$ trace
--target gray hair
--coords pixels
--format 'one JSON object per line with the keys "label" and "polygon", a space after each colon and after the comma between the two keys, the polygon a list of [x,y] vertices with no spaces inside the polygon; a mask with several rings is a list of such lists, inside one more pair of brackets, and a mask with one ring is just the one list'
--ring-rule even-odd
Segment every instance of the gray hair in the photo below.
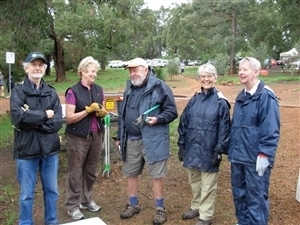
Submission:
{"label": "gray hair", "polygon": [[197,72],[200,77],[202,73],[205,72],[210,73],[208,74],[212,74],[216,77],[214,78],[217,78],[217,70],[211,63],[207,63],[202,65],[198,68]]}
{"label": "gray hair", "polygon": [[[29,66],[29,64],[32,62],[23,62],[23,67],[25,71]],[[44,64],[45,70],[46,70],[48,65],[45,63]]]}
{"label": "gray hair", "polygon": [[100,70],[100,66],[99,62],[92,57],[90,56],[87,57],[81,60],[80,64],[79,62],[78,70],[78,74],[81,78],[81,72],[85,70],[86,70],[89,65],[92,65],[96,66],[98,72],[99,68]]}
{"label": "gray hair", "polygon": [[256,58],[251,57],[247,57],[243,58],[241,61],[240,59],[239,66],[243,65],[243,64],[248,62],[250,66],[251,69],[256,70],[261,70],[261,64]]}

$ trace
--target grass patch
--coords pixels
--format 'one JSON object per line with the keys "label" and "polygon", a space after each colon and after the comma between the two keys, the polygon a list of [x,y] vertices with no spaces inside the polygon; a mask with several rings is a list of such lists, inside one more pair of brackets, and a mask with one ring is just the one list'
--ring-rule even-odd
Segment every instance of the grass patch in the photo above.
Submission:
{"label": "grass patch", "polygon": [[12,142],[13,129],[11,125],[10,117],[6,115],[1,115],[0,118],[0,128],[1,126],[0,133],[0,147],[1,149],[6,147],[10,145]]}
{"label": "grass patch", "polygon": [[5,215],[5,221],[2,222],[4,222],[3,225],[14,225],[17,220],[18,216],[18,212],[12,209],[15,208],[17,203],[17,202],[14,198],[18,197],[17,196],[13,186],[9,185],[3,185],[5,186],[0,186],[0,201],[1,205],[6,206],[1,208],[1,212]]}

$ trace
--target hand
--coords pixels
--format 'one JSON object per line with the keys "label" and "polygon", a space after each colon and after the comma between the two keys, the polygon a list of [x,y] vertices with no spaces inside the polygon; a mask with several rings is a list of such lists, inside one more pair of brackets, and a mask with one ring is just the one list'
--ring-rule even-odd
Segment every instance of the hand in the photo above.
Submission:
{"label": "hand", "polygon": [[149,125],[151,126],[156,124],[157,122],[157,118],[155,117],[146,117],[145,122]]}
{"label": "hand", "polygon": [[179,161],[182,162],[183,161],[184,153],[184,148],[183,147],[179,147],[178,156]]}
{"label": "hand", "polygon": [[99,106],[101,108],[95,111],[96,112],[96,116],[99,117],[104,118],[108,113],[105,109],[100,103]]}
{"label": "hand", "polygon": [[258,176],[263,176],[264,173],[269,165],[268,157],[264,155],[261,154],[257,156],[256,167],[256,171],[258,172]]}
{"label": "hand", "polygon": [[212,161],[211,166],[218,167],[220,164],[222,160],[222,154],[220,152],[214,151],[214,153],[212,157]]}
{"label": "hand", "polygon": [[52,110],[47,110],[45,111],[47,115],[47,118],[52,118],[54,115],[54,111]]}
{"label": "hand", "polygon": [[24,110],[22,111],[26,111],[29,110],[29,106],[26,104],[24,104],[23,107],[20,107]]}
{"label": "hand", "polygon": [[85,106],[86,111],[89,113],[95,112],[96,111],[100,109],[100,104],[96,103],[93,103],[89,106]]}

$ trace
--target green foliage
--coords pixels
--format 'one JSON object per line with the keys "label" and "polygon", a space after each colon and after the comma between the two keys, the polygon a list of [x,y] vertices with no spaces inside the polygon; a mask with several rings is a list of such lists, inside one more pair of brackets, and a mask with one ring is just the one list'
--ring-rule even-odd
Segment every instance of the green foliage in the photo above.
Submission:
{"label": "green foliage", "polygon": [[174,75],[178,75],[179,73],[179,64],[178,60],[172,59],[170,60],[169,61],[167,67],[167,71],[169,76]]}
{"label": "green foliage", "polygon": [[178,148],[177,144],[178,138],[179,136],[177,131],[179,123],[179,117],[173,121],[170,125],[170,144],[171,148],[170,150],[172,154],[176,154],[178,150]]}
{"label": "green foliage", "polygon": [[0,128],[1,126],[0,133],[0,147],[1,149],[6,147],[10,145],[12,142],[13,129],[11,125],[10,117],[7,115],[1,115],[0,118]]}
{"label": "green foliage", "polygon": [[218,53],[220,54],[217,54],[214,60],[215,60],[215,63],[214,64],[216,68],[219,75],[224,75],[228,73],[229,67],[229,60],[230,60],[228,55],[222,53]]}
{"label": "green foliage", "polygon": [[165,81],[165,77],[163,72],[164,72],[162,68],[158,67],[154,67],[154,72],[155,70],[156,77],[164,81]]}
{"label": "green foliage", "polygon": [[268,59],[268,46],[263,42],[261,42],[257,48],[256,48],[251,51],[251,55],[250,56],[254,57],[258,60],[260,61],[262,68],[264,65],[264,61],[267,57]]}

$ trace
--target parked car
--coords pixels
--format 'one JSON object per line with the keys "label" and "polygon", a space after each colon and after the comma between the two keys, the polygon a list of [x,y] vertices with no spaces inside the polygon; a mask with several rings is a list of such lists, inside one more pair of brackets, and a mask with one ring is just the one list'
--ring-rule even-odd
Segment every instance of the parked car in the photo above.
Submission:
{"label": "parked car", "polygon": [[122,63],[122,67],[125,68],[127,67],[130,61],[123,61]]}
{"label": "parked car", "polygon": [[188,62],[188,66],[196,66],[198,64],[197,60],[189,60]]}
{"label": "parked car", "polygon": [[119,60],[115,60],[111,61],[108,65],[108,67],[113,68],[122,68],[123,66],[123,61]]}
{"label": "parked car", "polygon": [[148,66],[153,66],[152,60],[148,59],[147,58],[146,62]]}
{"label": "parked car", "polygon": [[292,66],[298,69],[300,68],[300,60],[296,61],[295,61],[291,63]]}
{"label": "parked car", "polygon": [[153,58],[152,63],[154,67],[164,67],[168,64],[168,60],[158,59],[154,59]]}

